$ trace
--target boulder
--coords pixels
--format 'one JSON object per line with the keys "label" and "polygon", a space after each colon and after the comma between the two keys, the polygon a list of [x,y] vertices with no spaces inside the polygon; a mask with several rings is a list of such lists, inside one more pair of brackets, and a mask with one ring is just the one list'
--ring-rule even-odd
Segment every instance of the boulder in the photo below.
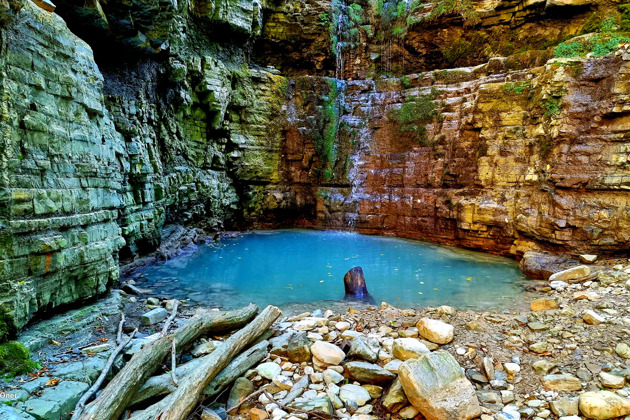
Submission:
{"label": "boulder", "polygon": [[371,384],[386,384],[391,382],[396,376],[396,375],[381,367],[375,364],[364,362],[350,362],[344,365],[349,377],[360,382]]}
{"label": "boulder", "polygon": [[544,386],[547,390],[562,391],[574,391],[582,389],[582,386],[580,382],[579,378],[569,374],[551,374],[543,377],[542,382]]}
{"label": "boulder", "polygon": [[557,272],[553,274],[549,277],[549,281],[556,281],[556,280],[568,282],[588,276],[591,274],[591,269],[587,266],[581,265]]}
{"label": "boulder", "polygon": [[580,395],[579,400],[579,409],[584,416],[591,419],[604,420],[630,415],[630,399],[622,397],[610,391],[597,391],[595,392],[587,392]]}
{"label": "boulder", "polygon": [[306,333],[302,332],[297,333],[292,335],[289,339],[287,347],[287,351],[288,357],[290,362],[296,363],[307,362],[311,360],[311,350],[310,352],[311,341],[307,337]]}
{"label": "boulder", "polygon": [[142,325],[148,326],[149,325],[153,325],[162,321],[167,318],[168,314],[167,309],[161,308],[156,308],[142,315],[141,321]]}
{"label": "boulder", "polygon": [[615,348],[615,352],[621,357],[625,359],[630,359],[630,347],[628,344],[624,343],[618,343]]}
{"label": "boulder", "polygon": [[412,405],[428,420],[468,420],[479,416],[481,412],[475,389],[462,372],[461,368],[452,355],[445,351],[438,351],[426,354],[419,358],[405,361],[399,368],[399,378],[405,393]]}
{"label": "boulder", "polygon": [[362,406],[372,399],[368,391],[364,388],[358,385],[350,384],[346,384],[341,387],[339,394],[339,398],[345,403],[349,401],[354,401],[358,406]]}
{"label": "boulder", "polygon": [[323,341],[316,341],[311,347],[311,353],[316,359],[324,364],[329,365],[339,365],[344,359],[346,355],[340,348],[333,344]]}
{"label": "boulder", "polygon": [[252,382],[248,379],[244,377],[240,377],[235,380],[234,384],[230,390],[227,402],[227,408],[228,410],[238,404],[242,401],[249,395],[253,392],[254,386]]}
{"label": "boulder", "polygon": [[545,298],[541,298],[533,301],[529,304],[532,311],[542,311],[554,309],[557,309],[559,306],[558,302],[554,299]]}
{"label": "boulder", "polygon": [[403,389],[399,378],[397,377],[392,384],[385,394],[382,401],[382,405],[390,412],[395,412],[408,404],[408,400]]}
{"label": "boulder", "polygon": [[625,376],[619,376],[615,375],[605,372],[599,372],[599,378],[601,383],[603,387],[611,389],[620,389],[624,387],[625,383]]}
{"label": "boulder", "polygon": [[418,329],[420,336],[431,342],[439,344],[446,344],[452,341],[454,337],[454,327],[451,325],[441,321],[427,318],[421,318],[416,325]]}
{"label": "boulder", "polygon": [[553,274],[571,267],[575,263],[564,257],[559,257],[554,255],[531,251],[526,251],[523,256],[519,264],[519,267],[524,274],[530,279],[541,279],[546,280]]}
{"label": "boulder", "polygon": [[588,310],[584,312],[583,317],[583,321],[588,324],[593,325],[598,325],[604,322],[605,322],[605,318],[592,310]]}
{"label": "boulder", "polygon": [[278,375],[281,374],[282,370],[280,366],[276,363],[272,362],[263,363],[256,367],[256,372],[261,376],[266,379],[271,380]]}
{"label": "boulder", "polygon": [[620,271],[604,271],[598,274],[598,279],[602,284],[607,286],[628,281],[630,278],[630,274]]}
{"label": "boulder", "polygon": [[361,336],[356,338],[352,341],[350,349],[348,352],[348,357],[352,357],[371,362],[376,362],[378,359],[378,355],[380,350],[380,346],[378,340],[370,337]]}
{"label": "boulder", "polygon": [[395,339],[392,347],[393,354],[396,358],[404,361],[410,359],[417,358],[425,354],[430,352],[426,345],[421,342],[417,339],[413,338],[399,338]]}

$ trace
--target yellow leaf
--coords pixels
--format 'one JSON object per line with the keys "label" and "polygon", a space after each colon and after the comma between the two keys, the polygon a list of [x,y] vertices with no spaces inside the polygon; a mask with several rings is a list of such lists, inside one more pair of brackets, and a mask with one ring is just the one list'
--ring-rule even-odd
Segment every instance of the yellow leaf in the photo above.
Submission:
{"label": "yellow leaf", "polygon": [[55,340],[51,339],[52,344],[57,345],[57,346],[61,345],[61,343]]}
{"label": "yellow leaf", "polygon": [[56,386],[60,381],[60,378],[53,378],[55,379],[51,379],[46,382],[45,386],[50,387]]}

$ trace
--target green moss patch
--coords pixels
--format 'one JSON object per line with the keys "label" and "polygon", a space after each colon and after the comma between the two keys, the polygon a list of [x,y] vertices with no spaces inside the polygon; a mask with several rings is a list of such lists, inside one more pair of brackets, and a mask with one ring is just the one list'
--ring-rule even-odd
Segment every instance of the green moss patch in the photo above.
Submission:
{"label": "green moss patch", "polygon": [[430,141],[426,135],[426,125],[430,122],[438,115],[437,104],[434,99],[441,93],[437,89],[432,89],[431,93],[408,97],[399,109],[392,109],[389,114],[389,118],[397,122],[401,125],[401,131],[413,133],[416,141],[421,145],[430,145]]}
{"label": "green moss patch", "polygon": [[25,374],[40,368],[40,365],[30,359],[29,350],[22,344],[16,341],[10,341],[0,345],[0,375],[5,376],[12,376]]}

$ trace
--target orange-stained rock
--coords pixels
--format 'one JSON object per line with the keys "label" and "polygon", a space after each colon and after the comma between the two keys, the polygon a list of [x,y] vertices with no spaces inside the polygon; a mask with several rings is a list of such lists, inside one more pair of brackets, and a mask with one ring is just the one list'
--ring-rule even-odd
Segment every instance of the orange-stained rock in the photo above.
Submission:
{"label": "orange-stained rock", "polygon": [[543,299],[538,299],[531,302],[530,305],[532,311],[542,311],[546,310],[557,309],[559,306],[557,301],[553,299],[541,298]]}

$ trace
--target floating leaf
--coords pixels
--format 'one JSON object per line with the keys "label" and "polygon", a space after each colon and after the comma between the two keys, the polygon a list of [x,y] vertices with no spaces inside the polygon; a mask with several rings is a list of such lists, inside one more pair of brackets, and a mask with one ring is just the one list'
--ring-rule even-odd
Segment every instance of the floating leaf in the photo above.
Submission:
{"label": "floating leaf", "polygon": [[468,281],[472,281],[472,277],[467,277],[466,280]]}

